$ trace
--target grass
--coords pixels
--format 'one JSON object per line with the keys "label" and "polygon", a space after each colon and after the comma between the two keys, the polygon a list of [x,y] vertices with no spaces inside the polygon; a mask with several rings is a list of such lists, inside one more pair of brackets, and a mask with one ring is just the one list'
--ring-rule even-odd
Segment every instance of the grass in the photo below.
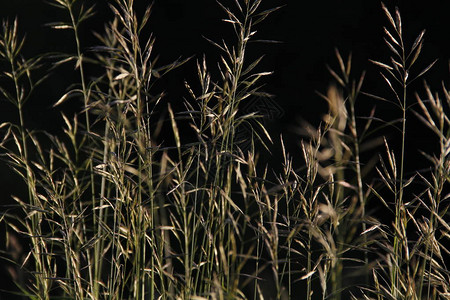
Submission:
{"label": "grass", "polygon": [[[154,52],[155,38],[146,33],[152,7],[138,15],[131,0],[111,0],[112,19],[97,36],[99,45],[87,51],[83,50],[79,27],[95,14],[95,8],[83,6],[81,0],[50,0],[51,4],[66,12],[67,19],[50,25],[56,30],[64,30],[74,38],[75,54],[45,55],[28,60],[20,55],[25,42],[18,31],[17,20],[3,23],[0,39],[2,75],[1,96],[16,107],[19,123],[2,123],[1,155],[7,166],[22,178],[28,194],[21,198],[14,196],[15,205],[5,207],[0,218],[8,242],[2,250],[2,257],[17,288],[14,293],[25,299],[408,299],[448,299],[450,295],[450,274],[446,264],[449,252],[445,242],[450,236],[447,187],[450,179],[450,122],[448,116],[450,93],[443,82],[441,91],[434,93],[427,83],[423,92],[413,94],[409,84],[424,75],[435,63],[418,72],[413,67],[420,57],[424,32],[409,47],[404,37],[400,13],[397,8],[394,14],[382,3],[382,9],[387,17],[386,42],[391,59],[388,63],[373,60],[392,95],[388,98],[363,92],[366,75],[353,76],[351,55],[346,59],[336,50],[337,69],[328,68],[335,83],[321,96],[328,102],[329,110],[319,127],[302,125],[301,157],[294,157],[286,151],[283,136],[279,140],[281,173],[272,172],[278,165],[261,162],[259,153],[270,149],[273,141],[259,111],[242,113],[242,106],[255,97],[267,97],[261,80],[272,73],[255,71],[262,57],[249,62],[248,44],[253,38],[256,26],[278,8],[262,10],[260,0],[236,1],[230,7],[218,2],[235,35],[234,42],[209,41],[222,53],[216,69],[210,71],[208,56],[197,60],[197,82],[186,82],[185,87],[191,98],[184,100],[184,110],[170,102],[155,87],[163,76],[193,58],[181,59],[160,67]],[[23,112],[26,103],[46,77],[35,80],[35,74],[51,61],[54,72],[59,72],[63,64],[72,64],[80,77],[54,105],[59,106],[76,98],[82,101],[82,111],[70,117],[63,114],[64,134],[57,136],[28,130]],[[436,138],[438,152],[422,154],[429,160],[430,172],[417,170],[409,179],[404,166],[414,164],[405,158],[407,139],[412,137],[406,128],[412,113]],[[357,116],[360,98],[372,98],[393,104],[398,110],[399,120],[386,120],[381,127],[373,109],[369,116]],[[380,130],[385,126],[397,128],[401,134],[401,150],[394,151]],[[384,222],[368,209],[370,203],[378,203],[391,222]],[[247,142],[243,144],[238,134],[244,126],[251,129]],[[100,75],[93,78],[86,70],[93,65]],[[22,249],[19,241],[26,241],[30,248]],[[384,147],[379,156],[368,156]],[[294,168],[299,160],[304,167]]]}

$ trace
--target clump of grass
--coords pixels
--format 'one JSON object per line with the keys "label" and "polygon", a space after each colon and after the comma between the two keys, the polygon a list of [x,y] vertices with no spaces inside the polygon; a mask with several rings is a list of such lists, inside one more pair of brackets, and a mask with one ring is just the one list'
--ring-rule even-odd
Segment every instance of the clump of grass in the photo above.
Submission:
{"label": "clump of grass", "polygon": [[48,299],[51,287],[52,267],[52,257],[46,254],[51,252],[45,240],[45,233],[39,225],[43,216],[42,201],[37,190],[38,182],[32,169],[33,165],[30,156],[29,141],[38,142],[32,138],[33,134],[26,130],[23,114],[23,108],[35,86],[40,84],[31,78],[30,72],[39,66],[40,58],[27,60],[19,56],[25,40],[19,37],[17,19],[11,24],[5,20],[2,25],[2,33],[0,41],[0,55],[8,66],[2,75],[7,77],[11,81],[12,91],[1,88],[2,96],[16,107],[19,118],[19,125],[2,123],[1,127],[7,129],[6,134],[2,141],[2,147],[9,138],[13,137],[13,145],[6,155],[14,171],[20,175],[26,184],[29,197],[25,201],[15,198],[19,206],[23,209],[27,216],[25,220],[18,219],[22,228],[14,227],[19,233],[24,230],[31,243],[32,250],[26,258],[26,262],[31,256],[34,260],[34,267],[36,282],[32,288],[35,294],[44,299]]}
{"label": "clump of grass", "polygon": [[[404,298],[419,299],[425,297],[429,299],[438,297],[440,287],[432,285],[429,279],[425,284],[426,278],[424,266],[433,259],[433,253],[429,254],[429,248],[433,247],[434,251],[440,251],[435,234],[434,213],[444,217],[446,209],[439,212],[435,210],[436,202],[440,202],[439,192],[435,192],[433,196],[428,198],[429,204],[423,201],[424,196],[437,189],[440,184],[431,186],[427,184],[427,189],[418,195],[406,197],[405,192],[410,185],[419,177],[428,182],[424,175],[418,172],[408,179],[404,176],[406,143],[406,129],[407,113],[412,105],[408,85],[425,74],[437,62],[434,61],[415,75],[412,69],[422,50],[425,31],[421,32],[409,49],[405,45],[403,37],[402,20],[397,7],[394,18],[382,2],[382,7],[393,30],[385,29],[386,37],[385,41],[389,48],[392,55],[390,63],[372,62],[384,69],[381,75],[393,93],[396,104],[401,110],[401,143],[400,162],[396,161],[396,155],[385,140],[388,164],[381,160],[382,170],[378,170],[380,177],[393,195],[394,215],[394,222],[390,236],[384,245],[388,251],[385,258],[387,263],[389,288],[377,286],[377,292],[394,299]],[[429,225],[433,228],[430,232],[421,227],[429,221],[427,217],[418,213],[422,209],[431,212]],[[445,264],[442,270],[433,269],[430,264],[429,272],[444,277],[448,274]],[[435,126],[434,131],[439,130],[439,145],[445,135],[443,122],[439,127]],[[419,105],[426,116],[430,116],[421,99],[416,97]],[[438,103],[433,99],[429,99],[430,103],[434,110],[442,106],[442,102]],[[419,232],[416,239],[411,239],[411,224]],[[432,170],[436,170],[442,167],[432,159]],[[425,294],[423,288],[424,284],[429,287]],[[425,120],[419,113],[415,112],[419,119]],[[384,204],[391,202],[379,197]],[[428,117],[427,126],[433,125]],[[435,171],[433,171],[434,182],[437,178]],[[440,109],[443,119],[444,110]],[[441,173],[441,178],[446,177]],[[444,150],[441,145],[440,151]],[[421,219],[426,221],[422,224]]]}
{"label": "clump of grass", "polygon": [[[336,49],[338,70],[329,69],[335,82],[323,96],[330,109],[317,129],[305,124],[300,147],[302,158],[291,157],[280,138],[282,172],[272,175],[273,165],[259,161],[259,150],[267,151],[272,140],[257,111],[241,114],[242,107],[253,97],[265,96],[260,81],[272,72],[255,72],[262,57],[248,62],[249,43],[255,35],[254,27],[276,9],[261,10],[261,0],[235,1],[232,8],[218,2],[235,34],[235,42],[209,42],[221,52],[217,70],[211,70],[207,55],[197,61],[198,83],[186,82],[185,87],[191,98],[184,101],[185,109],[177,112],[162,92],[155,92],[155,82],[190,59],[182,59],[161,67],[153,50],[156,40],[145,33],[152,5],[142,15],[135,12],[133,0],[114,0],[109,4],[114,17],[97,36],[100,45],[85,52],[79,32],[79,25],[95,13],[94,7],[85,8],[82,1],[53,0],[49,2],[67,12],[67,21],[50,24],[54,29],[69,31],[75,42],[74,55],[44,56],[27,60],[19,55],[25,41],[19,37],[17,22],[4,22],[0,39],[0,55],[6,84],[0,88],[1,94],[17,108],[19,124],[2,123],[0,127],[5,133],[0,143],[4,160],[23,180],[28,192],[25,198],[13,197],[16,203],[2,214],[0,221],[6,225],[9,251],[2,251],[2,257],[17,266],[10,269],[22,297],[32,299],[280,299],[302,298],[311,299],[438,299],[448,297],[450,273],[445,263],[449,253],[444,241],[450,236],[446,187],[450,179],[448,110],[450,103],[450,94],[444,83],[441,94],[433,94],[429,85],[425,85],[426,99],[416,94],[414,115],[437,136],[439,152],[423,154],[431,163],[431,173],[419,172],[405,181],[406,121],[413,100],[408,89],[409,83],[427,73],[434,62],[411,80],[412,68],[422,50],[424,31],[406,51],[400,14],[396,9],[395,17],[382,5],[392,29],[385,29],[386,41],[392,55],[390,64],[376,61],[400,111],[401,155],[392,151],[389,142],[377,133],[375,110],[368,117],[358,118],[358,99],[367,96],[389,101],[362,91],[366,74],[353,78],[351,54],[346,61]],[[60,64],[73,63],[80,79],[54,105],[59,106],[76,98],[82,101],[82,112],[71,117],[61,114],[65,124],[63,136],[53,136],[28,130],[22,109],[39,83],[46,79],[34,80],[34,71],[50,59],[57,73]],[[367,210],[368,201],[380,201],[392,215],[393,224],[384,224]],[[366,158],[364,151],[374,151],[381,144],[387,148],[382,160]],[[243,148],[237,134],[243,126],[252,129],[247,146]],[[425,190],[418,194],[407,193],[407,188],[418,181],[424,184]],[[29,243],[28,253],[21,258],[17,237]],[[93,63],[100,72],[98,76],[88,76],[86,66]],[[295,169],[295,159],[303,160],[304,168]]]}

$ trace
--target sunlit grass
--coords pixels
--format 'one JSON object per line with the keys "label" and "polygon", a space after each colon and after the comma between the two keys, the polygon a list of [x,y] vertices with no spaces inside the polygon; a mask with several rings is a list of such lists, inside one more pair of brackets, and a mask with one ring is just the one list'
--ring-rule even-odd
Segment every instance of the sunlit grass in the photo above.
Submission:
{"label": "sunlit grass", "polygon": [[[444,241],[450,237],[447,188],[450,178],[450,122],[448,116],[450,93],[443,82],[441,92],[433,93],[426,83],[424,95],[409,90],[409,83],[422,77],[434,64],[416,72],[412,67],[419,58],[424,41],[422,32],[411,46],[404,44],[400,11],[392,15],[387,7],[381,6],[387,17],[386,42],[392,58],[389,62],[371,61],[382,69],[382,78],[392,93],[392,100],[364,92],[365,73],[354,76],[351,55],[345,58],[336,50],[337,69],[329,68],[334,84],[321,96],[327,101],[329,110],[319,128],[303,125],[298,158],[286,152],[283,137],[273,141],[258,111],[242,113],[242,107],[254,97],[267,96],[262,89],[262,79],[270,80],[271,72],[255,72],[262,58],[248,62],[248,44],[255,36],[255,27],[276,9],[261,10],[261,0],[235,1],[230,8],[218,2],[235,37],[235,42],[209,40],[221,54],[220,62],[210,62],[207,55],[197,59],[197,82],[186,82],[184,87],[191,98],[183,100],[185,110],[177,110],[154,86],[162,76],[193,58],[182,59],[161,67],[154,52],[155,37],[145,34],[152,7],[137,14],[131,0],[111,0],[112,19],[97,36],[99,45],[83,52],[78,27],[95,13],[95,8],[79,5],[83,1],[51,0],[51,4],[66,12],[67,19],[51,25],[55,30],[64,30],[74,38],[73,55],[65,54],[26,59],[21,56],[24,41],[17,29],[17,21],[3,23],[0,39],[1,72],[6,86],[0,88],[1,96],[17,108],[19,124],[2,123],[1,156],[8,166],[22,178],[28,195],[23,198],[13,196],[16,205],[3,211],[0,220],[7,228],[7,245],[0,250],[20,294],[29,299],[440,299],[450,296],[450,276],[446,263],[449,253]],[[28,130],[23,114],[24,106],[40,83],[51,78],[35,79],[34,72],[50,60],[57,74],[61,64],[72,64],[79,78],[55,103],[55,108],[80,98],[84,109],[73,116],[62,114],[65,134],[56,136]],[[407,133],[406,121],[412,106],[413,113],[436,138],[439,152],[423,154],[430,161],[431,174],[419,171],[407,179],[403,167],[415,163],[405,160]],[[401,133],[401,151],[397,153],[380,133],[375,112],[361,118],[356,113],[361,98],[372,98],[392,103],[398,108],[399,120],[384,120],[384,124],[398,127]],[[367,210],[368,201],[377,201],[393,222],[385,225]],[[270,149],[279,140],[282,150],[279,157],[268,164],[258,161],[259,153]],[[87,76],[86,67],[89,63],[102,70],[100,77]],[[252,129],[244,145],[237,135],[243,126]],[[424,186],[419,194],[410,193],[407,188],[419,182]],[[30,245],[26,253],[20,253],[19,239]],[[381,154],[365,161],[368,152],[380,150]],[[295,169],[299,161],[304,168]]]}

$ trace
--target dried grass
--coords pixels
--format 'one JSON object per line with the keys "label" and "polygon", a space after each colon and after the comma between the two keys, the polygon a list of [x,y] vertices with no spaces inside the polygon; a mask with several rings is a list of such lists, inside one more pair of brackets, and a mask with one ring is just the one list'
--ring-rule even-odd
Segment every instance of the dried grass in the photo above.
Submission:
{"label": "dried grass", "polygon": [[[185,111],[176,111],[168,104],[166,121],[158,112],[164,108],[164,93],[154,94],[153,85],[159,78],[188,60],[178,60],[166,66],[159,66],[153,50],[155,38],[145,39],[142,33],[150,16],[151,5],[139,19],[134,9],[132,0],[115,0],[109,5],[115,17],[98,36],[100,45],[85,54],[80,45],[79,25],[94,14],[94,8],[80,6],[81,0],[52,0],[51,4],[68,12],[68,21],[51,24],[54,29],[71,31],[76,41],[75,54],[53,62],[56,73],[60,64],[74,63],[81,80],[55,102],[55,106],[79,97],[84,106],[81,114],[70,117],[62,115],[65,125],[63,137],[28,131],[22,108],[43,78],[35,82],[33,73],[47,57],[25,60],[20,54],[25,41],[19,37],[17,22],[4,22],[0,38],[0,55],[6,66],[1,75],[15,88],[0,87],[1,95],[17,107],[20,124],[2,123],[1,155],[11,169],[21,176],[28,191],[26,199],[13,198],[17,204],[2,213],[0,220],[7,228],[8,249],[3,249],[2,256],[10,265],[9,271],[24,298],[35,299],[317,299],[447,299],[450,294],[450,274],[446,264],[449,252],[445,242],[450,236],[446,188],[450,179],[450,122],[448,116],[450,93],[443,83],[441,93],[433,93],[425,83],[425,98],[416,93],[414,114],[437,138],[440,152],[423,155],[430,161],[431,175],[419,172],[406,180],[404,172],[406,145],[406,116],[412,106],[408,84],[425,74],[435,62],[416,74],[411,69],[419,57],[423,44],[424,30],[409,49],[404,45],[402,22],[398,9],[392,14],[383,3],[382,8],[390,24],[385,41],[392,56],[389,63],[373,61],[381,70],[382,77],[393,94],[393,101],[362,92],[365,73],[353,79],[351,54],[345,61],[336,49],[338,70],[328,69],[336,82],[322,97],[328,102],[329,110],[320,127],[307,131],[301,144],[302,158],[292,157],[285,149],[282,136],[282,173],[272,176],[271,167],[258,162],[258,149],[273,142],[257,113],[239,114],[246,101],[262,94],[260,80],[272,72],[253,72],[261,59],[247,62],[247,44],[255,35],[254,26],[276,9],[260,11],[261,0],[235,1],[232,8],[219,3],[236,35],[236,43],[210,41],[222,53],[216,79],[210,74],[207,57],[197,61],[198,84],[185,82],[192,99],[185,100]],[[394,103],[401,111],[402,152],[396,154],[385,139],[377,135],[375,111],[360,120],[356,114],[359,98],[368,96]],[[369,201],[379,201],[392,216],[393,224],[384,224],[366,210]],[[242,149],[237,133],[242,126],[253,128],[247,149]],[[92,62],[104,69],[102,75],[94,80],[87,77],[84,66]],[[364,162],[362,153],[384,145],[386,150],[377,164],[377,157]],[[419,181],[426,187],[414,196],[406,190]],[[171,132],[172,141],[160,141],[161,127]],[[294,170],[294,159],[304,159],[304,170]],[[374,164],[380,184],[375,184],[369,171]],[[18,242],[19,237],[31,244],[26,254]],[[42,147],[48,139],[52,147]]]}

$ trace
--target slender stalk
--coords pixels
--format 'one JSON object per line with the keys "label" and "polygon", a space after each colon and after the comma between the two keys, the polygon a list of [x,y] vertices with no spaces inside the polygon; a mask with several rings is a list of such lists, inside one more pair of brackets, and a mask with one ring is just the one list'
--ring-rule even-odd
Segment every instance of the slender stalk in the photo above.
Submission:
{"label": "slender stalk", "polygon": [[25,90],[21,88],[20,79],[16,65],[16,56],[15,52],[18,45],[17,32],[17,19],[10,29],[7,23],[3,28],[4,30],[3,35],[4,40],[1,40],[1,45],[4,47],[5,53],[4,57],[8,60],[11,68],[11,76],[13,80],[15,90],[14,99],[9,99],[14,102],[17,108],[19,116],[20,146],[20,160],[25,170],[25,179],[27,187],[28,197],[28,203],[35,212],[30,216],[31,222],[31,228],[27,228],[30,231],[33,249],[31,250],[33,254],[36,271],[35,277],[37,293],[40,299],[49,299],[48,291],[50,287],[47,278],[49,275],[45,261],[45,241],[43,240],[40,222],[42,218],[42,206],[36,195],[34,174],[31,169],[27,141],[27,135],[23,113],[23,106],[26,99]]}
{"label": "slender stalk", "polygon": [[[350,101],[350,117],[354,150],[354,154],[356,173],[357,187],[357,191],[358,199],[360,204],[362,224],[362,232],[366,232],[367,227],[365,219],[366,217],[366,200],[364,196],[363,184],[361,167],[360,152],[360,143],[356,120],[355,105],[356,100],[358,91],[355,91],[354,87],[351,89],[349,103]],[[364,250],[364,260],[365,266],[369,266],[368,252]],[[369,273],[364,271],[364,281],[367,285],[369,281],[368,277]],[[367,247],[368,238],[364,233],[363,239],[364,247]],[[358,86],[359,87],[361,86],[364,75],[363,75]]]}
{"label": "slender stalk", "polygon": [[[77,62],[76,64],[79,70],[85,115],[85,122],[87,134],[85,137],[89,137],[91,132],[90,116],[88,107],[89,103],[89,91],[87,86],[84,65],[84,61],[80,38],[79,37],[79,26],[80,22],[76,18],[73,9],[74,1],[65,0],[65,7],[67,8],[70,18],[76,44],[76,54]],[[101,275],[102,261],[101,257],[102,247],[101,243],[95,243],[94,248],[94,265],[89,265],[90,281],[90,287],[92,288],[93,298],[98,300],[100,293],[100,288],[99,284]],[[88,157],[88,162],[89,178],[93,218],[94,227],[97,227],[95,234],[102,235],[102,228],[100,224],[102,221],[99,216],[101,214],[103,218],[103,198],[101,198],[100,209],[97,216],[96,207],[96,197],[95,178],[92,157]],[[88,250],[87,253],[88,261],[91,261],[91,254]],[[80,202],[80,211],[84,210],[83,206]]]}

